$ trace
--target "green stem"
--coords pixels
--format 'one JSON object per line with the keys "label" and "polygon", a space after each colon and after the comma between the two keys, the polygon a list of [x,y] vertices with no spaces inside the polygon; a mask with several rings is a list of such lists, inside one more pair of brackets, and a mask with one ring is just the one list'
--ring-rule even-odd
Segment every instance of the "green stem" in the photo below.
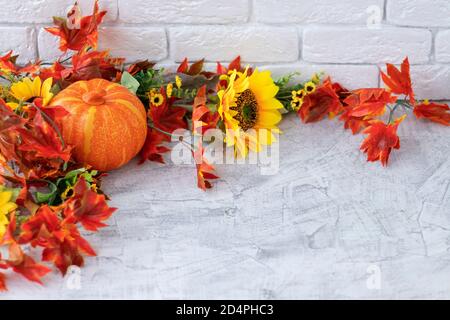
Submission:
{"label": "green stem", "polygon": [[394,114],[397,109],[401,104],[397,103],[391,110],[390,108],[390,112],[388,124],[394,123],[393,122],[393,120]]}

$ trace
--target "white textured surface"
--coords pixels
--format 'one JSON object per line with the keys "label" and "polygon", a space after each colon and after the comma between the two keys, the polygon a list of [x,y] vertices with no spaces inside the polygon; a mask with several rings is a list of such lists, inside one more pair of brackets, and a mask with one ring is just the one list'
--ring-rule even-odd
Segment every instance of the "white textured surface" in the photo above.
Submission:
{"label": "white textured surface", "polygon": [[[82,271],[82,290],[68,290],[64,280],[56,272],[45,279],[45,287],[29,283],[14,274],[9,279],[10,292],[0,296],[5,299],[38,298],[46,299],[75,298],[161,298],[165,299],[242,298],[265,299],[326,298],[450,298],[450,129],[410,119],[399,128],[402,149],[393,153],[390,166],[386,169],[377,164],[366,163],[364,155],[357,150],[363,136],[353,136],[336,122],[326,121],[312,125],[303,125],[292,115],[284,121],[282,128],[285,134],[281,138],[281,170],[276,176],[260,176],[258,168],[250,166],[220,166],[219,173],[222,177],[213,190],[205,193],[195,188],[195,170],[189,167],[160,166],[150,162],[140,167],[133,163],[108,177],[105,182],[106,190],[120,210],[110,222],[111,226],[97,234],[87,236],[100,256],[87,259],[87,265]],[[368,268],[381,268],[381,290],[369,290],[366,285]]]}
{"label": "white textured surface", "polygon": [[424,63],[428,62],[431,48],[432,34],[429,30],[402,28],[398,28],[384,27],[380,29],[369,29],[365,27],[356,28],[354,27],[319,27],[305,30],[303,34],[303,57],[306,61],[324,63],[328,62],[343,63],[378,63],[382,62],[399,63],[407,56],[415,63]]}
{"label": "white textured surface", "polygon": [[[191,59],[206,58],[207,62],[228,61],[240,54],[245,62],[256,63],[278,64],[281,68],[302,65],[307,69],[316,69],[317,64],[326,65],[331,76],[354,83],[361,79],[361,83],[379,83],[379,73],[373,71],[385,62],[398,63],[408,54],[411,64],[425,69],[424,80],[419,73],[416,80],[419,85],[424,83],[424,98],[437,99],[450,99],[449,85],[441,80],[450,78],[450,1],[446,0],[218,0],[100,0],[101,7],[109,11],[104,23],[105,31],[100,36],[102,49],[110,48],[113,54],[122,55],[131,63],[138,59],[148,59],[169,65],[186,57]],[[64,16],[73,0],[0,0],[0,55],[11,48],[21,55],[21,63],[37,57],[46,61],[60,56],[56,41],[42,29],[50,24],[52,15]],[[90,14],[93,0],[79,0],[84,15]],[[361,67],[358,72],[352,76],[345,70],[350,65]]]}

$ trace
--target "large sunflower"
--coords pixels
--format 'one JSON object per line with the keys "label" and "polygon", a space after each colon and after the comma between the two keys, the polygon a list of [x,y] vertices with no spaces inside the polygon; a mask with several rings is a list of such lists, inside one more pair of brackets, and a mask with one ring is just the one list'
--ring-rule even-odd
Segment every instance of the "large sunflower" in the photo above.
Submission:
{"label": "large sunflower", "polygon": [[0,241],[3,236],[6,230],[6,228],[9,223],[8,217],[10,213],[17,209],[17,205],[13,202],[12,201],[13,196],[13,192],[5,189],[1,186],[0,187]]}
{"label": "large sunflower", "polygon": [[[25,78],[22,80],[11,85],[10,91],[12,96],[21,102],[25,102],[29,101],[34,98],[43,98],[43,105],[46,106],[50,102],[53,97],[53,93],[51,93],[52,83],[52,78],[48,78],[43,82],[38,76],[32,80],[29,78]],[[9,104],[14,108],[15,104]]]}
{"label": "large sunflower", "polygon": [[225,140],[228,146],[234,146],[236,154],[245,157],[249,150],[256,152],[260,152],[263,145],[271,145],[275,140],[273,133],[279,133],[277,125],[280,121],[282,117],[279,109],[283,108],[282,104],[275,98],[279,90],[278,86],[276,86],[269,71],[260,72],[256,69],[249,77],[247,69],[244,73],[233,71],[228,78],[228,86],[218,92],[220,103],[218,110],[221,117],[225,124],[226,136]]}

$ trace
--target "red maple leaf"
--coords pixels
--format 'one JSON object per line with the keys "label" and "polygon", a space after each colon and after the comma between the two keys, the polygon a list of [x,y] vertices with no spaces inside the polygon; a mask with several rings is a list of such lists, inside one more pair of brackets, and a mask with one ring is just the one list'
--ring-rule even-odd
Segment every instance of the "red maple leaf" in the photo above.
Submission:
{"label": "red maple leaf", "polygon": [[63,78],[62,73],[66,68],[58,61],[54,62],[51,67],[47,68],[42,68],[40,71],[39,77],[40,77],[42,81],[44,81],[49,78],[53,78],[54,81],[62,80]]}
{"label": "red maple leaf", "polygon": [[365,153],[367,153],[368,158],[367,160],[372,162],[380,160],[383,166],[387,166],[392,149],[400,149],[400,140],[397,134],[397,130],[399,125],[404,119],[407,116],[405,115],[391,124],[386,124],[378,120],[373,121],[370,126],[365,129],[363,133],[368,135],[368,136],[361,145],[361,150]]}
{"label": "red maple leaf", "polygon": [[424,102],[424,103],[419,104],[414,107],[414,112],[415,116],[419,119],[423,118],[446,126],[450,126],[450,107],[446,104]]}
{"label": "red maple leaf", "polygon": [[13,51],[9,51],[5,56],[0,57],[0,73],[8,73],[8,72],[12,73],[16,75],[23,74],[34,74],[38,72],[40,67],[41,62],[39,61],[34,62],[36,63],[31,63],[31,62],[25,66],[21,67],[16,64],[16,61],[18,56],[13,56]]}
{"label": "red maple leaf", "polygon": [[[15,272],[21,275],[30,281],[42,284],[41,278],[48,274],[51,270],[47,267],[41,264],[35,262],[35,260],[29,256],[25,254],[19,244],[15,241],[14,235],[16,228],[16,221],[15,214],[11,214],[10,223],[2,240],[2,244],[9,244],[9,255],[7,260],[3,260],[0,254],[0,269],[11,269]],[[0,291],[6,290],[5,279],[4,275],[0,273]]]}
{"label": "red maple leaf", "polygon": [[201,139],[197,149],[193,152],[193,156],[196,164],[197,171],[197,175],[198,187],[204,191],[213,187],[209,180],[214,180],[220,178],[216,175],[214,166],[209,163],[204,156],[204,150]]}
{"label": "red maple leaf", "polygon": [[10,253],[8,264],[12,269],[15,272],[20,274],[27,279],[33,282],[37,283],[42,284],[41,278],[52,271],[49,268],[41,264],[35,262],[35,260],[28,255],[24,254],[20,246],[16,243],[10,245],[9,251]]}
{"label": "red maple leaf", "polygon": [[[229,71],[233,71],[235,70],[239,72],[243,72],[244,70],[242,67],[241,61],[241,57],[239,56],[237,56],[229,65],[226,69],[220,62],[217,62],[217,74],[221,75],[224,74],[228,74]],[[251,71],[250,74],[251,76]]]}
{"label": "red maple leaf", "polygon": [[85,47],[72,57],[72,66],[61,71],[61,76],[65,81],[74,82],[81,80],[88,80],[96,78],[102,78],[107,80],[111,80],[120,72],[120,68],[125,60],[121,58],[111,58],[108,51],[89,51],[89,47]]}
{"label": "red maple leaf", "polygon": [[64,210],[65,222],[74,224],[80,222],[87,231],[97,231],[101,228],[108,226],[102,222],[109,219],[113,213],[118,209],[114,208],[110,208],[107,203],[104,195],[101,195],[91,190],[84,178],[80,178],[74,188],[74,194],[67,202]]}
{"label": "red maple leaf", "polygon": [[32,130],[28,130],[24,128],[18,128],[16,131],[20,134],[22,143],[19,146],[19,150],[33,153],[33,157],[48,159],[61,159],[65,162],[69,161],[71,157],[71,147],[64,145],[61,137],[57,132],[54,126],[49,124],[48,120],[45,121],[42,113],[39,109],[34,116],[32,124],[33,126]]}
{"label": "red maple leaf", "polygon": [[78,230],[77,226],[66,219],[62,220],[58,217],[57,213],[46,205],[39,208],[37,212],[24,223],[22,224],[21,233],[19,237],[19,243],[24,244],[29,243],[34,247],[43,247],[42,260],[54,263],[63,275],[71,265],[82,266],[84,263],[83,255],[96,256],[95,252],[86,240],[82,238]]}
{"label": "red maple leaf", "polygon": [[[7,291],[6,281],[5,276],[1,271],[0,274],[0,292],[5,291]],[[0,267],[1,269],[1,265],[0,263]],[[0,258],[1,260],[1,256]]]}
{"label": "red maple leaf", "polygon": [[179,73],[191,76],[196,76],[201,75],[209,79],[213,78],[215,75],[214,73],[205,71],[203,70],[204,64],[204,59],[196,61],[191,65],[190,65],[188,60],[186,57],[179,66],[177,70],[177,73]]}
{"label": "red maple leaf", "polygon": [[[106,15],[106,11],[99,11],[99,7],[98,0],[96,0],[94,6],[93,13],[92,15],[83,17],[78,22],[76,15],[80,11],[77,2],[68,15],[67,19],[59,17],[54,17],[53,20],[56,26],[46,28],[46,31],[56,36],[60,37],[60,44],[59,48],[63,53],[70,49],[70,50],[79,51],[87,45],[95,49],[97,48],[98,42],[98,27],[102,22],[105,15]],[[75,25],[79,22],[79,26]]]}
{"label": "red maple leaf", "polygon": [[140,72],[141,71],[146,71],[153,68],[155,65],[155,63],[150,62],[147,60],[143,60],[145,61],[140,61],[135,63],[131,65],[127,68],[127,72],[131,74],[133,76]]}
{"label": "red maple leaf", "polygon": [[168,152],[171,150],[162,144],[167,141],[171,139],[166,136],[166,135],[159,132],[154,129],[149,127],[147,133],[146,141],[140,153],[141,159],[139,163],[141,164],[148,160],[159,163],[164,164],[165,162],[163,158],[163,154]]}
{"label": "red maple leaf", "polygon": [[[0,100],[0,148],[1,154],[0,161],[2,164],[2,175],[7,169],[10,177],[20,177],[28,179],[40,179],[52,176],[58,173],[64,163],[70,160],[71,156],[71,147],[64,145],[58,129],[51,117],[63,116],[66,112],[61,108],[50,108],[47,110],[48,114],[42,111],[41,99],[35,99],[34,106],[29,106],[26,118],[22,118],[13,112]],[[14,164],[14,169],[5,163],[10,163]]]}
{"label": "red maple leaf", "polygon": [[397,69],[393,64],[387,64],[387,75],[381,71],[381,76],[383,81],[392,93],[409,97],[409,100],[412,105],[415,105],[415,99],[410,74],[410,66],[408,58],[406,57],[401,65],[401,70]]}

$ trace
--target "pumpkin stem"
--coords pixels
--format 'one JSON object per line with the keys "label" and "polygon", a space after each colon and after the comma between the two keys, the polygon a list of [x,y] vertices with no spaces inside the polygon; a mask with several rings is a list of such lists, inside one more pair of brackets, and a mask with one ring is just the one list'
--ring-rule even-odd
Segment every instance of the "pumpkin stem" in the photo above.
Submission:
{"label": "pumpkin stem", "polygon": [[107,94],[105,90],[103,89],[99,89],[85,93],[82,97],[82,100],[87,104],[96,106],[101,105],[105,103],[105,98],[103,97]]}

